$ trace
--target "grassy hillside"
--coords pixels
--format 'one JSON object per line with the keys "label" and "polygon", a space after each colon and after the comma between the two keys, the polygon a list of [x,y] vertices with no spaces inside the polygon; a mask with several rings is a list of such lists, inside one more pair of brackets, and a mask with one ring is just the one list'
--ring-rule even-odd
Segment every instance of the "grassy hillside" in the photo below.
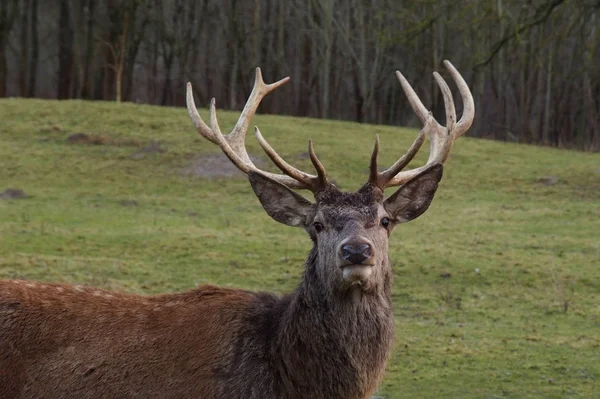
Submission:
{"label": "grassy hillside", "polygon": [[[389,242],[395,277],[394,297],[398,340],[379,395],[386,398],[600,398],[600,155],[462,138],[455,145],[437,195],[429,211],[420,218],[397,229]],[[86,284],[128,292],[153,293],[187,289],[206,283],[285,293],[295,287],[311,242],[302,231],[275,223],[264,212],[243,175],[215,177],[208,161],[219,166],[218,148],[198,137],[184,109],[78,101],[0,100],[0,193],[9,188],[21,189],[28,197],[19,199],[18,192],[1,194],[0,203],[0,278],[18,278]],[[344,189],[357,189],[367,178],[368,161],[375,134],[381,135],[382,164],[388,165],[411,144],[416,132],[409,129],[275,116],[257,116],[254,121],[280,154],[302,168],[311,169],[305,153],[308,138],[314,139],[317,152],[334,180]],[[238,113],[219,112],[222,130],[232,126]],[[266,160],[254,138],[247,138],[251,154]],[[421,154],[416,162],[423,162],[427,154]]]}

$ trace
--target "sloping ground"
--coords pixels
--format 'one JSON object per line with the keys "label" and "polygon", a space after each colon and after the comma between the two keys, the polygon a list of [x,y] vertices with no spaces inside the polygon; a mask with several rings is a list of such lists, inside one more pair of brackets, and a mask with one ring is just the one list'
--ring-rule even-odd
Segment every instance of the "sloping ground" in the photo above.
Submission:
{"label": "sloping ground", "polygon": [[[600,393],[600,155],[462,138],[455,145],[439,191],[429,211],[419,219],[397,229],[390,242],[395,275],[394,299],[397,318],[397,344],[379,395],[386,398],[497,398],[501,397],[590,398]],[[76,101],[2,100],[0,104],[0,223],[0,277],[76,282],[112,289],[150,293],[187,289],[197,284],[208,283],[282,292],[294,289],[311,243],[303,232],[277,224],[265,215],[243,175],[215,170],[220,164],[215,146],[198,137],[184,109]],[[309,136],[333,179],[345,189],[356,189],[364,182],[375,133],[381,135],[382,164],[389,164],[410,145],[417,132],[408,129],[260,115],[254,119],[273,146],[292,163],[310,170],[305,151]],[[237,113],[219,112],[222,129],[233,126]],[[248,138],[250,153],[265,159],[253,137]]]}

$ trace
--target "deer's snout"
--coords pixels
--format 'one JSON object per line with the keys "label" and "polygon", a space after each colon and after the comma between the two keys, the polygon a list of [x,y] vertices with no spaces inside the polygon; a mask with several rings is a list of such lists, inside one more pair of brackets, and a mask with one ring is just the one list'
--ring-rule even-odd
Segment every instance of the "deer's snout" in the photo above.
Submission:
{"label": "deer's snout", "polygon": [[367,243],[362,242],[360,243],[347,243],[342,245],[340,249],[340,254],[343,259],[348,262],[356,265],[363,264],[366,260],[370,259],[372,254],[372,250],[371,246]]}

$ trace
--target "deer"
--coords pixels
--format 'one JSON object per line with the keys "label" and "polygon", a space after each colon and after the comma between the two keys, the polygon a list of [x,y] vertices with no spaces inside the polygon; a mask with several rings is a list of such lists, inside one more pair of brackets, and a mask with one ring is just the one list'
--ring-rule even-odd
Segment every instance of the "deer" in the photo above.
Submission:
{"label": "deer", "polygon": [[[0,398],[367,398],[375,392],[383,376],[393,346],[395,331],[391,295],[393,274],[388,253],[389,236],[397,225],[416,219],[429,208],[442,177],[443,167],[455,140],[468,130],[474,119],[474,99],[464,79],[449,61],[443,62],[459,89],[463,104],[462,118],[457,121],[452,93],[440,74],[433,72],[445,104],[446,126],[437,122],[400,72],[396,73],[409,102],[423,126],[411,146],[393,165],[382,171],[378,168],[379,139],[377,135],[371,156],[368,179],[357,192],[342,192],[329,178],[309,139],[308,154],[317,174],[306,173],[285,161],[269,144],[256,126],[254,133],[263,150],[282,173],[274,173],[259,169],[251,160],[245,146],[248,127],[263,97],[289,81],[289,77],[267,85],[257,67],[254,87],[233,130],[224,136],[218,124],[214,97],[210,102],[210,124],[206,124],[197,111],[190,82],[187,86],[187,110],[199,135],[218,146],[234,165],[245,174],[262,207],[271,218],[287,226],[304,228],[313,244],[305,262],[301,279],[294,291],[286,295],[204,285],[190,291],[149,296],[107,291],[85,286],[14,280],[0,281]],[[430,142],[428,161],[421,167],[406,169],[428,136]],[[314,202],[297,192],[304,189],[313,193]],[[397,190],[386,197],[383,190],[397,186]]]}

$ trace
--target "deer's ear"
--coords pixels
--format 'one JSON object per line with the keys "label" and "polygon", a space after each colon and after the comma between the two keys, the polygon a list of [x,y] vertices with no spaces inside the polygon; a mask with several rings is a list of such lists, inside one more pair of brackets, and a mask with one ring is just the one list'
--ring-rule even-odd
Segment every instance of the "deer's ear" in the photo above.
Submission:
{"label": "deer's ear", "polygon": [[443,169],[442,164],[436,164],[417,175],[403,185],[393,194],[385,200],[383,206],[396,223],[402,223],[410,221],[416,218],[426,211],[431,203],[438,186],[438,184],[442,177]]}
{"label": "deer's ear", "polygon": [[291,226],[305,227],[310,223],[309,218],[312,212],[313,205],[306,199],[282,184],[257,172],[251,171],[248,174],[249,181],[254,191],[268,215],[278,222]]}

